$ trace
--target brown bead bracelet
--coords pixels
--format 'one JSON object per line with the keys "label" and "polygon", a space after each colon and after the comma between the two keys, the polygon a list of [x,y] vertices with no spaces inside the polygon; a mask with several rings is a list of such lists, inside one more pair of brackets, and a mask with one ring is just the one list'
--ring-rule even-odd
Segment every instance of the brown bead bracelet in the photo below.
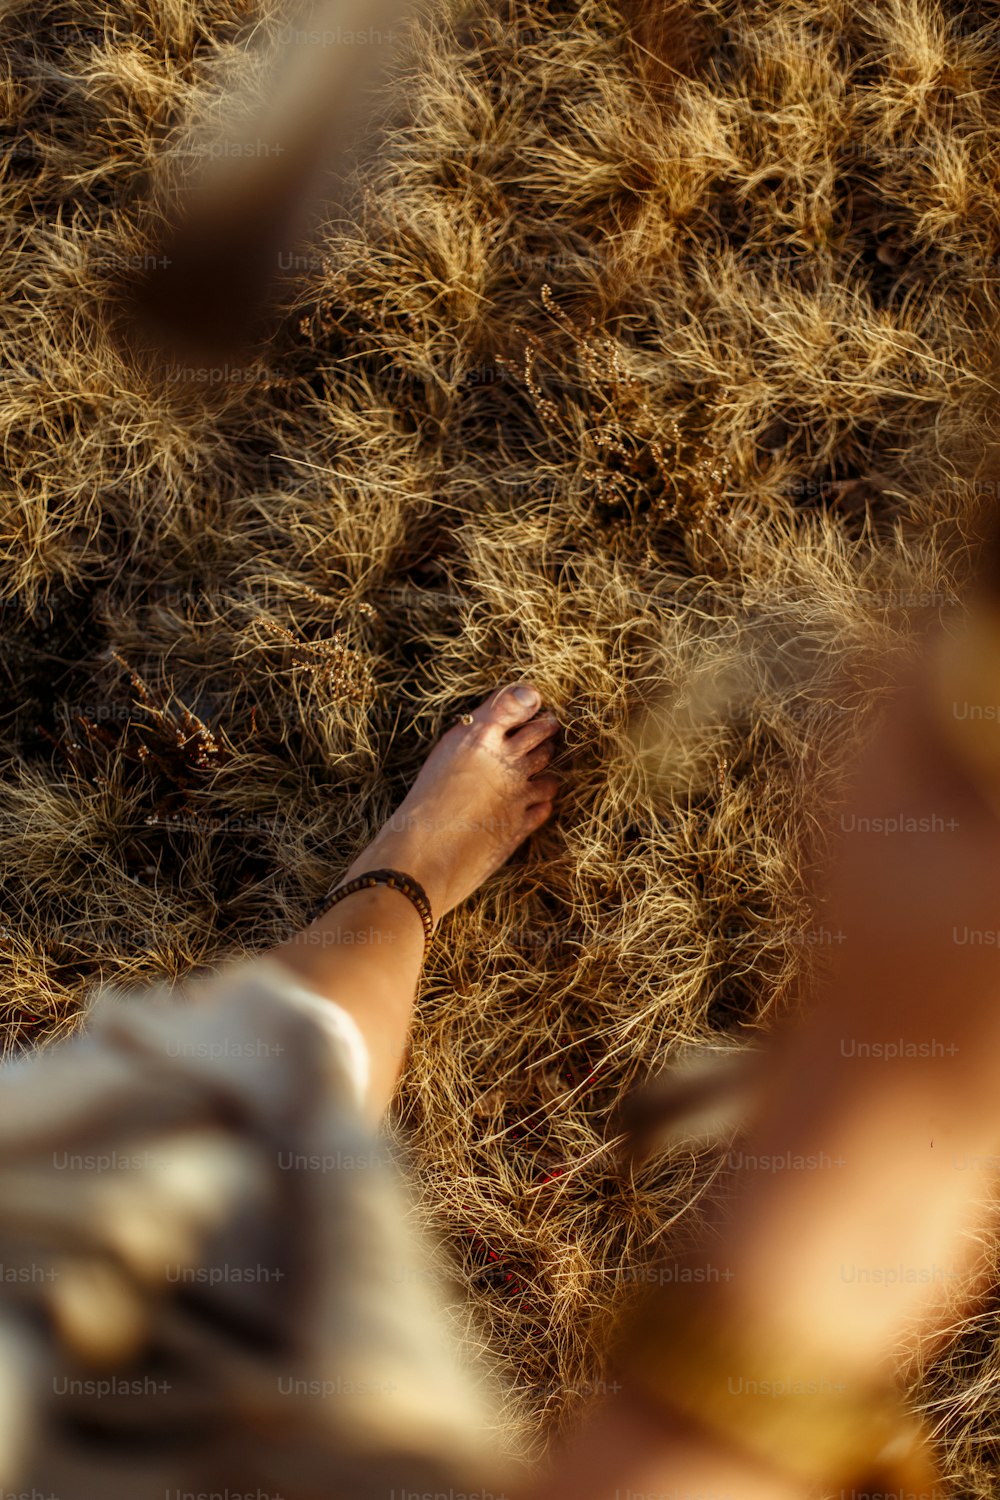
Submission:
{"label": "brown bead bracelet", "polygon": [[426,947],[434,933],[434,923],[431,906],[425,890],[413,877],[394,869],[380,869],[364,873],[336,888],[309,916],[307,925],[319,919],[341,901],[356,892],[382,884],[399,891],[409,899],[417,911],[423,926]]}

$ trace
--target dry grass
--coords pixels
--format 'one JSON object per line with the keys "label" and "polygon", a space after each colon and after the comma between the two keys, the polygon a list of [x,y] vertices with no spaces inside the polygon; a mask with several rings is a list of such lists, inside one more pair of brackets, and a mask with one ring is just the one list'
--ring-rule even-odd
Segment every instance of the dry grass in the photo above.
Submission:
{"label": "dry grass", "polygon": [[[566,788],[558,820],[444,928],[431,956],[400,1105],[421,1184],[421,1211],[465,1269],[476,1322],[510,1373],[509,1443],[535,1444],[578,1414],[601,1370],[594,1329],[628,1284],[694,1222],[719,1149],[666,1152],[624,1180],[603,1148],[612,1110],[628,1087],[694,1046],[741,1047],[786,1011],[824,951],[822,914],[810,909],[801,862],[873,696],[864,684],[873,647],[902,639],[922,604],[947,612],[962,578],[960,546],[996,489],[996,292],[1000,251],[1000,25],[991,6],[915,0],[699,0],[632,35],[612,0],[555,8],[511,3],[423,20],[385,129],[385,151],[364,170],[351,216],[324,225],[286,284],[276,339],[241,377],[145,386],[115,350],[105,313],[154,238],[168,149],[182,145],[219,79],[241,76],[241,43],[259,22],[281,31],[277,5],[185,0],[6,3],[0,28],[4,264],[2,721],[3,1019],[8,1052],[74,1028],[97,980],[144,981],[282,938],[350,861],[397,799],[441,726],[510,674],[531,675],[564,717]],[[924,1375],[962,1495],[996,1493],[996,1440],[989,1393],[1000,1359],[993,1309]]]}

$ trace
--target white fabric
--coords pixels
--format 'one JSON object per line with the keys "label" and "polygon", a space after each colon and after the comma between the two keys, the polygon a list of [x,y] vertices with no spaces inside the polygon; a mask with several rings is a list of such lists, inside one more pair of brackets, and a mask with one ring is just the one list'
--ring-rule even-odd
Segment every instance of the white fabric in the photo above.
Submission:
{"label": "white fabric", "polygon": [[[0,1396],[14,1378],[28,1405],[14,1413],[26,1438],[19,1450],[10,1424],[0,1420],[2,1490],[88,1500],[157,1500],[174,1491],[209,1491],[219,1473],[231,1476],[234,1491],[281,1494],[285,1475],[298,1464],[289,1493],[383,1500],[394,1494],[503,1494],[501,1456],[493,1448],[505,1399],[447,1255],[419,1233],[414,1208],[391,1147],[356,1108],[368,1088],[368,1057],[355,1021],[276,959],[239,957],[176,985],[96,997],[85,1032],[26,1059],[4,1075],[0,1089],[0,1180],[5,1275],[0,1290]],[[171,1369],[170,1391],[142,1406],[150,1451],[135,1441],[137,1416],[128,1381]],[[122,1390],[82,1390],[53,1401],[53,1375],[65,1369],[121,1379]],[[10,1327],[25,1330],[26,1350],[10,1344]],[[197,1291],[176,1292],[182,1273],[190,1273]],[[261,1328],[274,1329],[266,1342],[242,1337]],[[91,1442],[94,1427],[110,1434],[106,1445]]]}
{"label": "white fabric", "polygon": [[330,1059],[334,1073],[348,1078],[354,1105],[361,1110],[367,1100],[370,1083],[370,1056],[361,1031],[351,1015],[339,1005],[306,986],[295,972],[275,957],[267,956],[228,959],[213,971],[201,971],[187,977],[179,988],[182,995],[205,1002],[224,1002],[229,995],[243,991],[263,993],[318,1022],[330,1045]]}

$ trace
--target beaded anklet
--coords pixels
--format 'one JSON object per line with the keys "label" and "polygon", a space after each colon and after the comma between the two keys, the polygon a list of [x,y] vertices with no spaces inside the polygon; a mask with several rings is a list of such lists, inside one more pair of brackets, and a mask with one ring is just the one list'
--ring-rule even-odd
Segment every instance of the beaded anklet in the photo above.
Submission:
{"label": "beaded anklet", "polygon": [[398,891],[409,899],[417,911],[423,926],[426,947],[434,933],[434,922],[430,903],[424,888],[415,879],[400,871],[389,869],[380,869],[365,873],[338,887],[309,915],[308,924],[316,921],[342,900],[356,892],[383,884]]}

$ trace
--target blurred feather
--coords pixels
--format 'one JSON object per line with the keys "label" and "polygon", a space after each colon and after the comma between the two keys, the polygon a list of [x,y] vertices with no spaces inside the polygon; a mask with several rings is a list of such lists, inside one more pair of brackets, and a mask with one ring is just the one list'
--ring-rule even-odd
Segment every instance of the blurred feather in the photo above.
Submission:
{"label": "blurred feather", "polygon": [[313,207],[322,200],[326,216],[333,219],[355,154],[364,149],[381,81],[408,19],[407,0],[322,0],[281,31],[275,47],[258,55],[272,73],[261,104],[254,95],[219,100],[232,125],[226,134],[202,128],[188,152],[202,163],[162,231],[160,243],[126,292],[118,331],[141,352],[169,362],[194,358],[211,362],[240,357],[265,334],[283,256],[291,256],[302,243]]}
{"label": "blurred feather", "polygon": [[760,1050],[695,1048],[677,1065],[664,1070],[624,1097],[619,1114],[619,1127],[627,1136],[622,1152],[627,1160],[639,1163],[657,1152],[689,1140],[719,1140],[740,1127],[762,1094],[764,1079],[764,1055]]}

